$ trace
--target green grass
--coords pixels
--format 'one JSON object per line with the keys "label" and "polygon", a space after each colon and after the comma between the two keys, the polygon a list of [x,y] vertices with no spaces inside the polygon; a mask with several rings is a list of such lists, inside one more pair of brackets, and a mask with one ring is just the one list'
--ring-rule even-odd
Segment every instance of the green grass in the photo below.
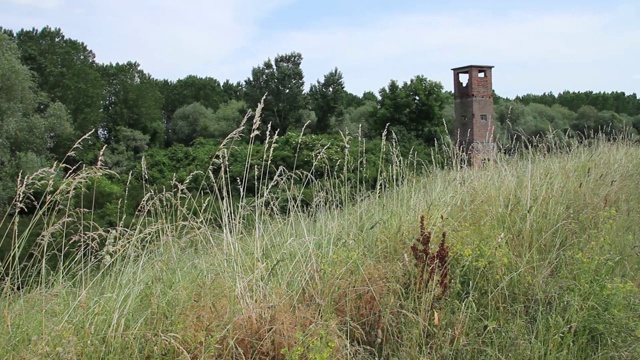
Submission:
{"label": "green grass", "polygon": [[[354,197],[350,189],[340,187],[341,171],[336,171],[334,186],[307,212],[295,207],[285,216],[263,205],[276,194],[294,199],[299,192],[290,183],[294,173],[282,173],[275,184],[264,184],[256,199],[245,197],[230,205],[222,194],[237,182],[230,178],[208,204],[181,190],[148,196],[131,229],[117,229],[94,236],[109,238],[95,265],[77,261],[54,270],[32,265],[38,275],[22,292],[12,291],[8,282],[0,300],[4,320],[0,328],[3,356],[10,358],[114,358],[401,359],[640,359],[640,148],[634,143],[597,141],[589,146],[560,147],[552,154],[532,150],[510,157],[501,157],[481,169],[430,170],[419,176],[412,170],[415,164],[395,157],[381,172],[379,191]],[[426,285],[415,283],[420,278],[411,249],[420,234],[420,218],[424,216],[425,230],[433,232],[432,252],[446,231],[449,277],[448,290],[443,292],[435,280]],[[213,203],[221,212],[220,226],[214,226]],[[343,206],[333,206],[335,200],[346,199]],[[80,241],[93,238],[89,232]]]}

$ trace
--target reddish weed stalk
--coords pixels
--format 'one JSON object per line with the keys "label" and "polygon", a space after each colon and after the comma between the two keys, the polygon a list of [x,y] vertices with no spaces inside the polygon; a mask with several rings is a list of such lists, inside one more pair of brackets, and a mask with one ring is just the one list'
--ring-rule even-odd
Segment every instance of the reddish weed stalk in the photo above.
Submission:
{"label": "reddish weed stalk", "polygon": [[426,230],[424,225],[425,217],[421,215],[420,220],[420,236],[414,240],[418,243],[414,243],[411,247],[418,273],[416,280],[416,288],[418,292],[422,292],[428,289],[430,284],[437,280],[436,288],[437,292],[437,296],[443,296],[446,292],[448,288],[450,280],[449,255],[449,248],[446,244],[446,232],[443,232],[441,241],[436,252],[430,252],[430,245],[432,238],[432,233]]}

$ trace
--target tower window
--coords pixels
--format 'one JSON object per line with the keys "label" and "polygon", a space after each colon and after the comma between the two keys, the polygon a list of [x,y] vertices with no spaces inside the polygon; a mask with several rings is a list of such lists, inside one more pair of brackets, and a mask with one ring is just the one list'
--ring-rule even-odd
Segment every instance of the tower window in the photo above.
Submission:
{"label": "tower window", "polygon": [[462,73],[458,73],[458,80],[462,87],[468,86],[467,85],[469,78],[469,73],[467,72],[460,72]]}
{"label": "tower window", "polygon": [[479,70],[478,73],[478,77],[482,78],[486,77],[486,70]]}
{"label": "tower window", "polygon": [[480,116],[480,120],[483,121],[488,121],[488,115],[486,114],[481,114]]}

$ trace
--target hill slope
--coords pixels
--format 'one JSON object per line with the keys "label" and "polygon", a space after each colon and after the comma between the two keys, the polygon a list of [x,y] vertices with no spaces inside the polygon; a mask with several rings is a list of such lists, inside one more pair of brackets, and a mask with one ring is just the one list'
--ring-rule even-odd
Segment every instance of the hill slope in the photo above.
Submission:
{"label": "hill slope", "polygon": [[[339,208],[325,203],[310,216],[296,210],[285,216],[269,216],[250,204],[235,209],[221,229],[214,228],[177,193],[157,201],[131,231],[114,232],[102,258],[103,268],[88,267],[73,277],[51,274],[46,286],[19,293],[5,291],[0,301],[5,320],[0,329],[0,342],[5,343],[5,356],[18,358],[180,358],[332,359],[337,358],[457,359],[514,358],[634,359],[640,357],[640,187],[640,147],[622,143],[599,143],[589,147],[580,146],[554,155],[531,152],[512,158],[502,158],[480,170],[431,170],[427,176],[402,176],[402,184]],[[246,224],[234,220],[242,210],[252,215]],[[429,252],[422,247],[430,240]]]}

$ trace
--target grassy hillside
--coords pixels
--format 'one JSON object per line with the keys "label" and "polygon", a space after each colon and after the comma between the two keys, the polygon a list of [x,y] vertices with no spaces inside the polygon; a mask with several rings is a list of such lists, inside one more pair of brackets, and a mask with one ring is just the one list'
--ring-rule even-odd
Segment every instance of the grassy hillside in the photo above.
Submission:
{"label": "grassy hillside", "polygon": [[[622,142],[566,147],[552,154],[535,151],[498,159],[481,170],[428,170],[425,175],[415,176],[415,163],[395,158],[380,176],[382,189],[335,207],[336,199],[353,198],[354,190],[341,185],[339,171],[331,188],[306,211],[294,207],[285,217],[266,206],[274,195],[295,198],[300,191],[288,185],[284,174],[281,184],[266,185],[257,200],[243,199],[231,205],[221,193],[204,201],[179,190],[149,196],[130,230],[111,230],[96,266],[78,262],[54,271],[32,264],[38,275],[23,292],[12,291],[8,282],[0,300],[4,320],[0,330],[3,355],[9,358],[107,358],[386,359],[638,359],[640,353],[640,147]],[[221,214],[221,226],[213,226],[213,202]],[[70,241],[91,241],[91,232]]]}

